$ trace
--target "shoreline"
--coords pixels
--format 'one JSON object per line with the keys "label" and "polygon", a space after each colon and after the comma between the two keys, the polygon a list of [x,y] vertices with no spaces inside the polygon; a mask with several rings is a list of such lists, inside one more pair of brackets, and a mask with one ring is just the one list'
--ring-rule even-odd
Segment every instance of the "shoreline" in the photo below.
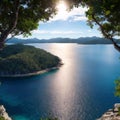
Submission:
{"label": "shoreline", "polygon": [[108,111],[106,112],[99,118],[96,120],[120,120],[120,112],[119,114],[120,103],[115,103],[113,108],[112,109],[108,109]]}
{"label": "shoreline", "polygon": [[8,114],[6,111],[5,107],[2,105],[0,105],[0,117],[4,118],[6,120],[12,120],[12,119]]}
{"label": "shoreline", "polygon": [[13,78],[18,77],[27,77],[39,75],[53,70],[59,69],[63,64],[61,61],[58,65],[58,66],[50,68],[47,68],[47,69],[34,72],[30,73],[22,74],[8,75],[0,75],[0,77],[6,78],[9,77]]}

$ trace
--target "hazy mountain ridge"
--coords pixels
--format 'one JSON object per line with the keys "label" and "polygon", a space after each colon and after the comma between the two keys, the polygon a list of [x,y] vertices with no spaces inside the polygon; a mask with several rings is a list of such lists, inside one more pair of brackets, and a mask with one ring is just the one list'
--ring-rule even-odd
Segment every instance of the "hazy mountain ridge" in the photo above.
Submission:
{"label": "hazy mountain ridge", "polygon": [[[112,44],[112,42],[107,39],[98,37],[82,37],[80,38],[75,39],[69,38],[58,38],[46,39],[48,40],[44,39],[39,39],[35,38],[27,39],[22,39],[14,38],[10,39],[7,43],[21,43],[25,44],[30,43],[71,43],[86,44]],[[120,41],[119,42],[120,44]]]}

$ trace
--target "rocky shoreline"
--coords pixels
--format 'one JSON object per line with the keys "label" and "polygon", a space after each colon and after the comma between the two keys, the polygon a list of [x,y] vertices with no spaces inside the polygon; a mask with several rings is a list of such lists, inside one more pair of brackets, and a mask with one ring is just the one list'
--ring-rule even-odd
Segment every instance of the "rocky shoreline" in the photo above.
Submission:
{"label": "rocky shoreline", "polygon": [[4,118],[6,120],[12,120],[9,116],[7,112],[6,111],[6,110],[3,105],[0,105],[0,117]]}
{"label": "rocky shoreline", "polygon": [[[115,105],[114,103],[114,108],[112,109],[110,109],[106,112],[99,118],[96,120],[120,120],[120,112],[119,114],[120,107],[120,103],[116,103]],[[1,117],[6,120],[12,120],[10,116],[9,118],[8,112],[7,114],[5,107],[2,105],[0,105],[0,117]]]}
{"label": "rocky shoreline", "polygon": [[120,120],[120,111],[119,113],[120,109],[120,103],[116,103],[116,105],[115,103],[113,109],[110,109],[102,115],[103,116],[98,119],[96,120]]}

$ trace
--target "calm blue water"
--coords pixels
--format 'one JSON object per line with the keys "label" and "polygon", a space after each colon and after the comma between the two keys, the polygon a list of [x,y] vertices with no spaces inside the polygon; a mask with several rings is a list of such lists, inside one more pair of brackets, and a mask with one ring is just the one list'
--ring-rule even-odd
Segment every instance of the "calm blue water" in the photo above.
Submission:
{"label": "calm blue water", "polygon": [[83,46],[85,45],[69,44],[34,44],[37,48],[42,48],[58,56],[63,60],[64,64],[59,70],[55,70],[44,74],[33,77],[24,78],[20,78],[8,79],[10,78],[3,79],[1,78],[2,83],[0,86],[0,103],[5,105],[7,110],[10,115],[15,120],[38,120],[42,117],[51,116],[57,116],[61,120],[94,120],[102,115],[107,109],[112,108],[114,103],[120,102],[120,98],[114,97],[114,80],[120,76],[120,62],[119,58],[120,54],[110,45],[89,45]]}

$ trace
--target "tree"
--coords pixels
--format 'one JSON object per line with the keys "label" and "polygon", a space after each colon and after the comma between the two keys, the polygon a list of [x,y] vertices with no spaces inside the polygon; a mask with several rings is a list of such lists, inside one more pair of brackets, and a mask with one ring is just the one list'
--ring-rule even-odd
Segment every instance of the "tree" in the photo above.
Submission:
{"label": "tree", "polygon": [[105,38],[109,39],[113,44],[116,49],[120,52],[120,46],[118,45],[116,40],[115,39],[115,38],[119,39],[120,35],[120,17],[119,19],[120,13],[120,0],[98,0],[100,1],[96,0],[67,0],[70,6],[71,9],[73,6],[77,6],[77,7],[81,5],[84,6],[86,6],[88,9],[86,13],[86,15],[88,19],[88,24],[92,27],[97,24],[99,27],[99,29]]}
{"label": "tree", "polygon": [[13,36],[23,34],[25,36],[32,34],[29,32],[37,28],[39,21],[44,21],[49,20],[49,18],[53,17],[56,11],[56,1],[58,0],[0,0],[0,49],[2,49],[6,40],[6,39],[8,36],[9,35]]}
{"label": "tree", "polygon": [[[30,31],[31,31],[37,28],[39,21],[44,21],[48,20],[55,14],[56,8],[56,3],[60,0],[1,0],[0,3],[0,49],[3,47],[7,37],[9,35],[13,36],[22,34],[25,36],[30,35]],[[88,7],[88,9],[86,13],[87,19],[88,17],[88,22],[91,27],[96,24],[99,26],[99,29],[105,38],[109,39],[113,43],[115,48],[119,51],[120,51],[120,47],[115,39],[120,37],[120,22],[119,18],[120,14],[120,9],[119,4],[120,6],[120,0],[74,0],[66,0],[64,1],[68,2],[69,7],[72,8],[73,6],[77,7],[81,5],[84,6]]]}

